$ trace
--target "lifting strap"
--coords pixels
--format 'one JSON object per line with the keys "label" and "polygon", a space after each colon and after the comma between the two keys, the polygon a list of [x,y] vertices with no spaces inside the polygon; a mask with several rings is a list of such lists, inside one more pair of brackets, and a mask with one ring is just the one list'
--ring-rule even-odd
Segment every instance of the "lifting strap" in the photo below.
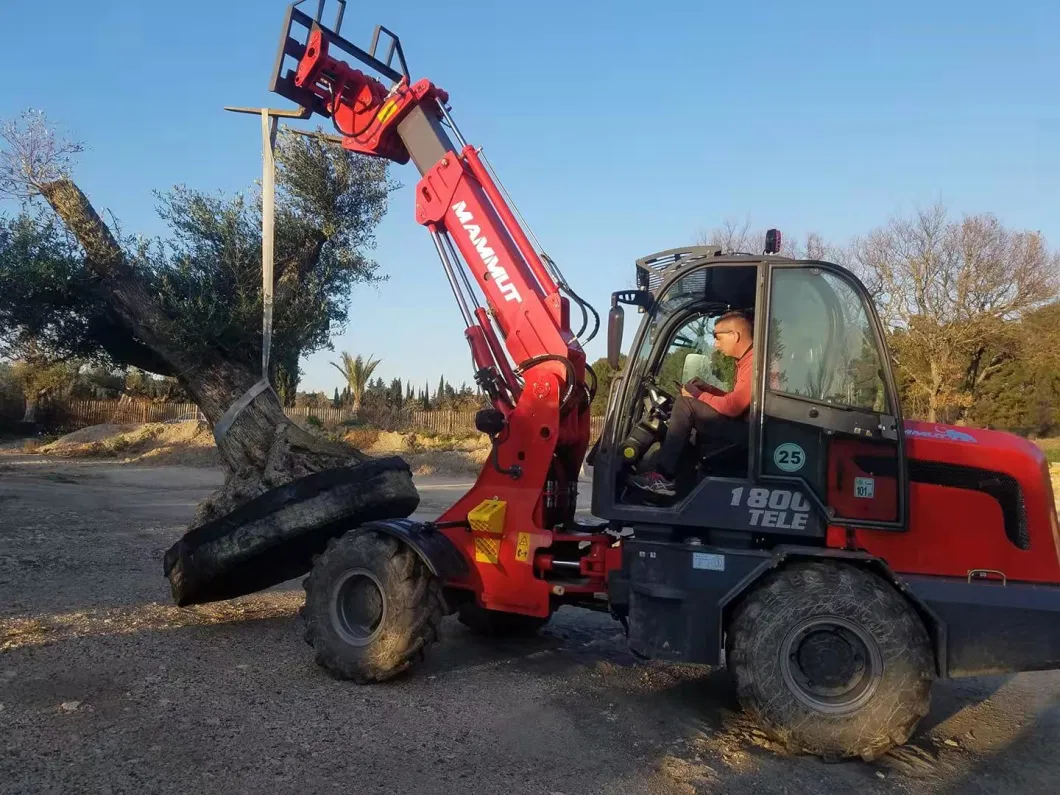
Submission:
{"label": "lifting strap", "polygon": [[240,413],[260,394],[271,387],[269,376],[273,313],[274,273],[274,233],[275,179],[274,151],[278,120],[267,108],[261,108],[263,173],[262,188],[262,293],[263,298],[261,379],[232,404],[212,429],[215,441],[219,446]]}

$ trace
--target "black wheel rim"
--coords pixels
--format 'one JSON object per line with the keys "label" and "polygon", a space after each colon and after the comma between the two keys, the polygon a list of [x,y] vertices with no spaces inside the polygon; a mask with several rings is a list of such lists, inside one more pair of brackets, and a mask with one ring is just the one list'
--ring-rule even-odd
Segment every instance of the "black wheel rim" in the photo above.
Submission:
{"label": "black wheel rim", "polygon": [[882,656],[877,643],[870,633],[858,624],[838,616],[814,616],[799,623],[788,632],[780,648],[780,662],[785,682],[798,700],[815,711],[838,715],[857,711],[875,695],[883,672]]}
{"label": "black wheel rim", "polygon": [[388,611],[388,602],[380,582],[373,572],[359,568],[347,571],[339,579],[332,590],[331,609],[331,621],[336,633],[347,643],[357,646],[363,646],[372,642],[382,630]]}

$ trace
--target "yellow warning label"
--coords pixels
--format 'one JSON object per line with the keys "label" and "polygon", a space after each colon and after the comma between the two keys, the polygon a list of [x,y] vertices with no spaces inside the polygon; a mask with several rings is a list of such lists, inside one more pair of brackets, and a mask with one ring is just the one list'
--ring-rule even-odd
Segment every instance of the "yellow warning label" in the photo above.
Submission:
{"label": "yellow warning label", "polygon": [[517,561],[525,562],[529,560],[530,550],[530,534],[521,532],[518,535],[517,546],[515,556]]}
{"label": "yellow warning label", "polygon": [[474,539],[476,556],[475,557],[477,562],[484,562],[493,564],[497,564],[499,560],[500,539],[484,538],[477,537]]}
{"label": "yellow warning label", "polygon": [[377,119],[379,123],[385,123],[389,117],[397,110],[397,102],[394,100],[390,100],[385,103],[377,114]]}

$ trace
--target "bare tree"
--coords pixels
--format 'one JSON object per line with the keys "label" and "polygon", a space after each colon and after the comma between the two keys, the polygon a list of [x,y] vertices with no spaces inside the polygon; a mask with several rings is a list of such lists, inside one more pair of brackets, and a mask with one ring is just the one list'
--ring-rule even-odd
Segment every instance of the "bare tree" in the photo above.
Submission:
{"label": "bare tree", "polygon": [[1035,232],[1007,230],[993,215],[968,216],[952,222],[941,203],[917,211],[909,218],[897,217],[851,245],[851,261],[872,292],[883,321],[893,330],[894,353],[901,373],[925,402],[928,421],[962,417],[975,398],[977,388],[1019,350],[1024,341],[1013,322],[1057,297],[1060,255],[1049,252],[1042,236]]}
{"label": "bare tree", "polygon": [[84,150],[81,143],[68,140],[60,131],[48,124],[45,115],[39,111],[30,110],[25,112],[16,120],[7,121],[0,125],[0,138],[4,145],[4,156],[0,162],[0,198],[24,199],[40,194],[40,186],[60,180],[69,174],[75,156]]}
{"label": "bare tree", "polygon": [[761,253],[765,234],[759,235],[756,230],[752,231],[750,217],[741,222],[726,218],[721,226],[700,234],[699,245],[719,246],[725,253],[743,252],[748,253]]}
{"label": "bare tree", "polygon": [[[741,221],[726,219],[720,226],[701,233],[697,242],[701,245],[719,247],[726,253],[739,253],[760,254],[764,249],[766,230],[753,227],[749,217]],[[781,255],[801,259],[810,259],[827,261],[842,264],[847,255],[843,248],[830,243],[818,232],[809,232],[802,241],[782,234]]]}

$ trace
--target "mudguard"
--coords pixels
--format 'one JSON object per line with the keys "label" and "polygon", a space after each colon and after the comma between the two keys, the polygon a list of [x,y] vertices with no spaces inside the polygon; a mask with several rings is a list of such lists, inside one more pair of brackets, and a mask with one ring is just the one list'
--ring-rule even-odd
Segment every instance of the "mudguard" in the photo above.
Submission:
{"label": "mudguard", "polygon": [[392,536],[406,544],[416,552],[433,574],[444,581],[454,578],[462,578],[469,573],[468,563],[456,546],[441,532],[428,523],[422,523],[407,519],[389,520],[367,522],[357,527],[356,531],[374,531]]}

